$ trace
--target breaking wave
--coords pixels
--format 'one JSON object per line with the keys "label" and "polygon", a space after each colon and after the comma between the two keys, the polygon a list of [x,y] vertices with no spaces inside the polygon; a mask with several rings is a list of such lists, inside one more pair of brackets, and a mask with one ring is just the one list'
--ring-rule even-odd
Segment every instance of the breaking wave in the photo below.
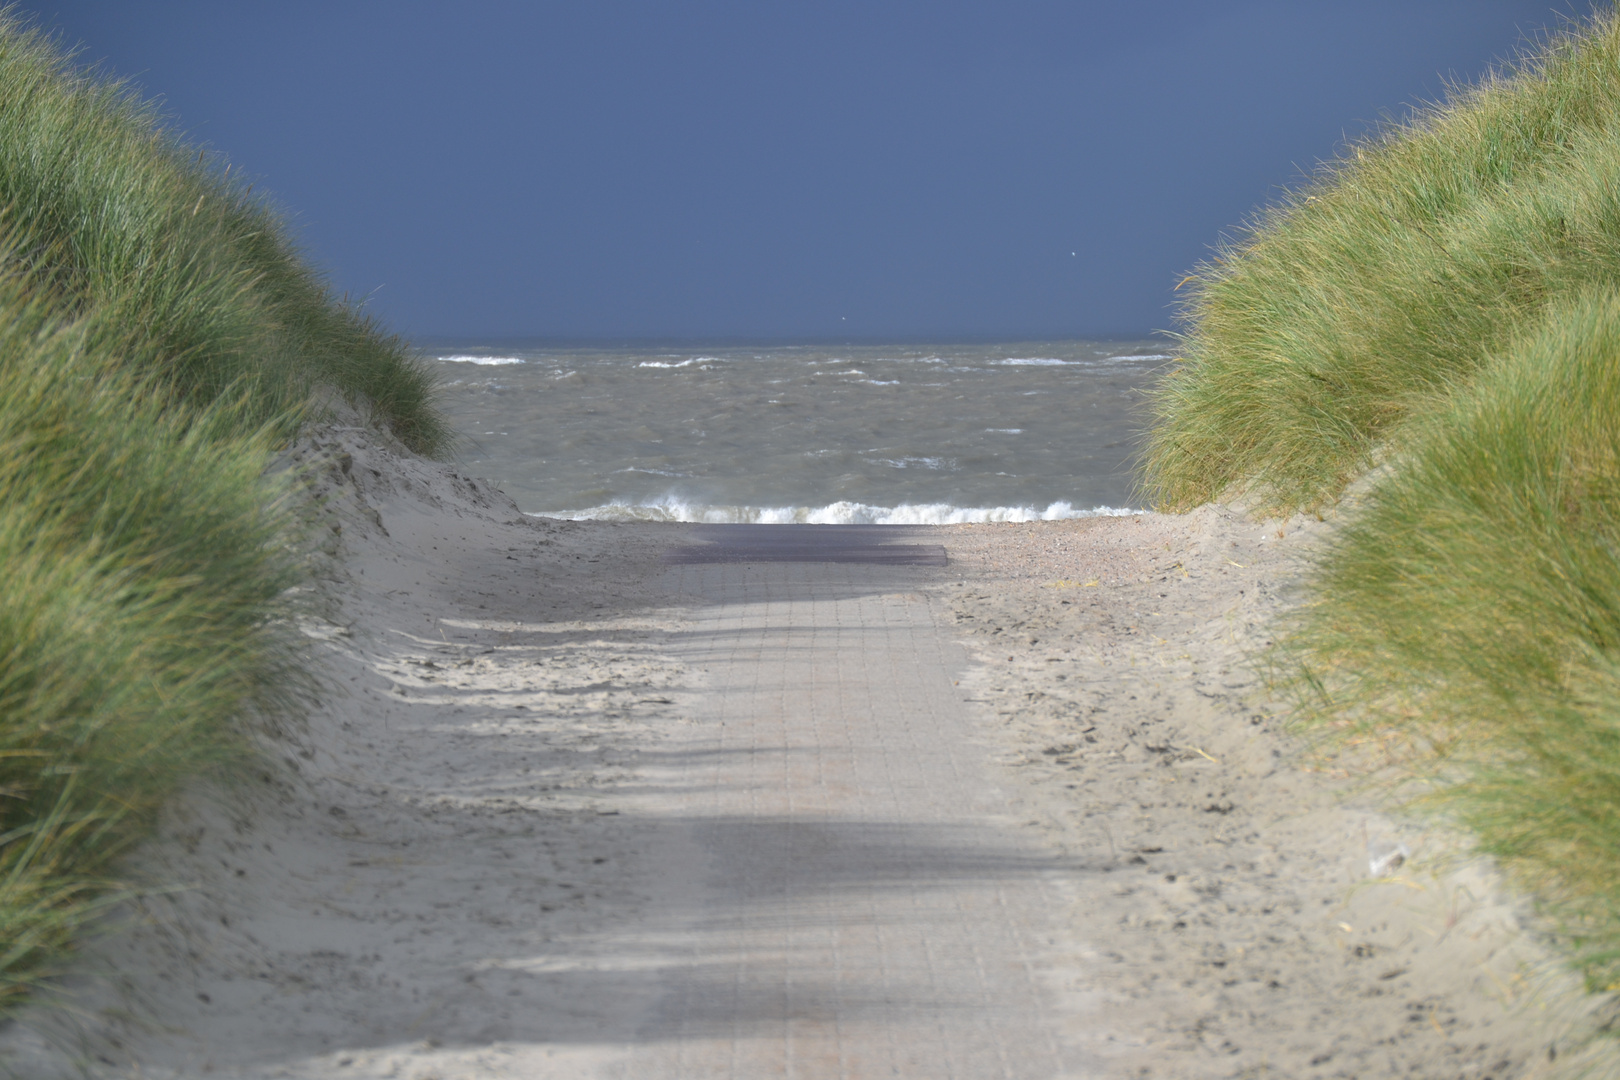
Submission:
{"label": "breaking wave", "polygon": [[702,505],[671,498],[647,503],[613,503],[581,510],[533,513],[529,516],[596,521],[650,521],[719,524],[896,524],[927,525],[1036,522],[1107,516],[1128,516],[1147,512],[1139,509],[1110,507],[1077,508],[1066,501],[1055,502],[1042,509],[1031,506],[1013,507],[961,507],[949,504],[904,504],[888,507],[851,502],[837,502],[819,507],[766,507]]}

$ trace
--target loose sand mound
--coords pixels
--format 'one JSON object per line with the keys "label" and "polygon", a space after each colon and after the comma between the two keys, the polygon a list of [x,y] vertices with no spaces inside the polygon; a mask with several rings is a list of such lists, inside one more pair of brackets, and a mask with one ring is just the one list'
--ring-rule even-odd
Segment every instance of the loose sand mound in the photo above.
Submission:
{"label": "loose sand mound", "polygon": [[[275,742],[254,790],[196,790],[134,861],[152,883],[187,886],[146,896],[85,952],[83,973],[63,987],[69,1009],[36,1009],[0,1035],[4,1058],[19,1075],[385,1077],[630,1075],[638,1041],[669,1036],[645,1022],[654,958],[693,948],[665,908],[702,906],[705,875],[689,866],[702,829],[650,815],[712,732],[702,638],[715,628],[713,598],[684,592],[660,552],[691,537],[683,526],[536,522],[483,484],[413,458],[364,429],[331,427],[305,438],[295,453],[321,464],[332,551],[306,632],[331,693],[305,730]],[[1304,523],[1257,525],[1230,511],[1208,507],[1191,515],[938,529],[951,565],[913,571],[912,591],[874,599],[966,642],[977,663],[952,675],[978,769],[1025,847],[1072,869],[1050,954],[1040,961],[1059,1038],[1097,1053],[1103,1075],[1175,1077],[1437,1075],[1528,1077],[1562,1064],[1564,981],[1526,931],[1523,910],[1483,867],[1445,864],[1447,842],[1379,815],[1331,775],[1306,770],[1241,659],[1283,604]],[[846,1059],[794,1075],[861,1075]]]}
{"label": "loose sand mound", "polygon": [[1082,977],[1108,994],[1107,1024],[1134,1039],[1130,1076],[1540,1076],[1570,1068],[1571,1039],[1588,1007],[1531,932],[1530,912],[1488,866],[1468,859],[1453,837],[1387,815],[1345,775],[1323,770],[1287,731],[1250,664],[1274,617],[1295,601],[1300,557],[1328,526],[1308,518],[1260,523],[1231,508],[1209,506],[1187,514],[950,530],[957,582],[941,598],[978,661],[965,684],[1002,729],[1000,758],[1039,794],[1037,826],[1089,864],[1114,868],[1077,910],[1100,962]]}

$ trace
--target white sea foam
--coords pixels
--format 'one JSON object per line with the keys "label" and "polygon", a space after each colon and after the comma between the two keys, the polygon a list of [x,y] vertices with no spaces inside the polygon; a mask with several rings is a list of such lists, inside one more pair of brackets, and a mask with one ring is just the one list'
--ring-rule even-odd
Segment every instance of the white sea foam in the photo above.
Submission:
{"label": "white sea foam", "polygon": [[1019,428],[990,428],[984,430],[988,433],[1015,434],[1019,434],[1023,433],[1023,429]]}
{"label": "white sea foam", "polygon": [[891,508],[852,502],[838,502],[820,507],[763,507],[699,505],[671,497],[653,502],[636,504],[619,502],[582,510],[534,513],[530,516],[577,520],[620,521],[653,521],[716,524],[897,524],[930,525],[978,523],[1013,523],[1111,516],[1129,516],[1146,512],[1138,509],[1106,507],[1079,510],[1066,501],[1054,502],[1043,510],[1035,507],[959,507],[949,504],[902,504]]}
{"label": "white sea foam", "polygon": [[503,357],[464,355],[452,355],[439,357],[440,362],[467,363],[484,366],[515,365],[527,363],[524,359],[515,357]]}
{"label": "white sea foam", "polygon": [[1032,357],[1026,358],[1009,358],[992,361],[994,364],[1006,366],[1090,366],[1117,363],[1173,359],[1170,355],[1158,354],[1129,354],[1125,355],[1101,356],[1094,360]]}
{"label": "white sea foam", "polygon": [[676,362],[671,362],[654,360],[639,362],[637,368],[679,369],[694,365],[703,365],[723,362],[719,358],[703,356],[690,358]]}

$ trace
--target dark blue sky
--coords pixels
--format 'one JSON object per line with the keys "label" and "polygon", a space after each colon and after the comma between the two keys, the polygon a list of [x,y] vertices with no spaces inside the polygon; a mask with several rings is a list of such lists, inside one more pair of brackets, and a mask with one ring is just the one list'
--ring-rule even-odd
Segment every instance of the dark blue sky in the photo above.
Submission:
{"label": "dark blue sky", "polygon": [[617,2],[290,0],[266,3],[33,0],[22,7],[155,97],[191,137],[220,150],[292,210],[301,242],[341,290],[371,295],[371,311],[412,336],[952,337],[1132,335],[1172,325],[1172,287],[1221,234],[1379,117],[1441,94],[1446,77],[1471,79],[1561,16],[1590,10],[1584,0],[1110,0]]}

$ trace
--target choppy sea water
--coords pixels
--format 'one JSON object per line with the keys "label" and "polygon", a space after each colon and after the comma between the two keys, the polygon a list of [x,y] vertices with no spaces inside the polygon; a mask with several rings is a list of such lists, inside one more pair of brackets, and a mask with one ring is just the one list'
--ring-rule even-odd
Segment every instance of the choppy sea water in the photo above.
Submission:
{"label": "choppy sea water", "polygon": [[546,348],[470,342],[438,347],[427,353],[442,377],[443,406],[464,440],[460,456],[469,470],[494,482],[528,513],[582,519],[842,523],[933,523],[1038,520],[1127,512],[1135,506],[1131,466],[1145,420],[1142,393],[1171,358],[1163,342],[1068,341],[1007,344],[624,348]]}

